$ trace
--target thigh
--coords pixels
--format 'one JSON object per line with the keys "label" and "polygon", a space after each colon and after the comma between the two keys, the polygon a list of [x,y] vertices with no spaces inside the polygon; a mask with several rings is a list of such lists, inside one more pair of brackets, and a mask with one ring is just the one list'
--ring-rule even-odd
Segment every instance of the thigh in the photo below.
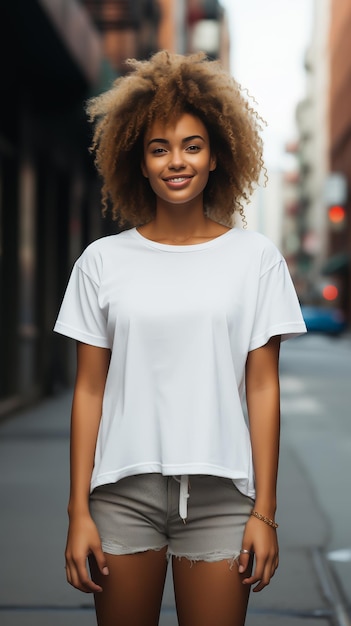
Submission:
{"label": "thigh", "polygon": [[103,576],[99,571],[94,560],[90,558],[90,567],[93,580],[103,587],[103,591],[95,596],[95,604],[98,626],[158,626],[163,591],[167,567],[166,548],[159,550],[152,550],[126,555],[114,555],[106,554],[107,565],[109,569],[109,576]]}
{"label": "thigh", "polygon": [[248,585],[243,585],[242,581],[249,573],[239,574],[236,562],[230,564],[227,560],[212,562],[199,561],[191,562],[185,558],[173,557],[173,575],[177,610],[179,626],[235,626],[244,626],[250,589]]}

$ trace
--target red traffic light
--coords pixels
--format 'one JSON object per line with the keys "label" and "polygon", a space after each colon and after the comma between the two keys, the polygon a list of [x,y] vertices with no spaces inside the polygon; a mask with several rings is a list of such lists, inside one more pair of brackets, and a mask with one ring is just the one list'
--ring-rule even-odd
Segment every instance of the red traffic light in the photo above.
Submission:
{"label": "red traffic light", "polygon": [[344,221],[345,217],[345,210],[343,206],[339,205],[334,205],[329,208],[328,214],[329,216],[329,220],[334,224],[340,224]]}
{"label": "red traffic light", "polygon": [[332,301],[337,299],[338,295],[339,294],[338,289],[335,285],[331,284],[327,284],[329,285],[325,285],[322,291],[322,294],[324,298],[328,301]]}

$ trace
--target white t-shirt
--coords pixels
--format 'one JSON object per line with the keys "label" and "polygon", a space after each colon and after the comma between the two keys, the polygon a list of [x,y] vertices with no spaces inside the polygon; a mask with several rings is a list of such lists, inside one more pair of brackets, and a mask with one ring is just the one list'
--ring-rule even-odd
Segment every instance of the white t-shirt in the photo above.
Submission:
{"label": "white t-shirt", "polygon": [[97,240],[86,249],[75,264],[54,330],[84,343],[111,349],[112,353],[103,402],[103,410],[97,442],[91,489],[130,475],[155,472],[170,475],[204,474],[232,478],[240,491],[254,499],[255,493],[250,438],[242,407],[245,365],[248,352],[265,344],[271,336],[280,335],[285,339],[306,331],[296,294],[284,260],[273,244],[260,234],[235,228],[208,242],[192,245],[166,245],[147,240],[135,228]]}

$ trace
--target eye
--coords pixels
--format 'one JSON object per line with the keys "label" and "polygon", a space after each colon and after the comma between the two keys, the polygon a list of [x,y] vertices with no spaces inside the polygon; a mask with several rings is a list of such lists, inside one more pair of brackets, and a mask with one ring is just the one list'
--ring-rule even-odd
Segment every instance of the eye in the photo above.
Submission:
{"label": "eye", "polygon": [[165,148],[161,147],[157,147],[159,148],[154,148],[151,153],[154,155],[161,155],[165,153],[166,152]]}
{"label": "eye", "polygon": [[198,152],[200,149],[200,147],[196,145],[191,145],[187,146],[186,150],[190,152]]}

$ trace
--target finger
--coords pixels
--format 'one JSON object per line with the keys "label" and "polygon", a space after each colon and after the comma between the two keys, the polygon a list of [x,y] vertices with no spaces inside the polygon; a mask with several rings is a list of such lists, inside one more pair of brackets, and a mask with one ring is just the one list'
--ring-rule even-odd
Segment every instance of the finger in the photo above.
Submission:
{"label": "finger", "polygon": [[92,548],[92,554],[101,573],[105,576],[109,575],[109,572],[105,555],[102,549],[100,544],[99,546]]}
{"label": "finger", "polygon": [[259,592],[263,589],[268,585],[269,585],[271,578],[271,573],[272,569],[270,563],[266,563],[266,565],[264,569],[263,574],[260,578],[259,583],[253,589],[254,592]]}
{"label": "finger", "polygon": [[252,586],[253,585],[261,580],[261,578],[259,575],[255,574],[253,574],[253,575],[247,578],[244,578],[243,583],[243,584]]}
{"label": "finger", "polygon": [[69,584],[73,584],[71,582],[71,576],[69,567],[66,564],[65,568],[66,572],[66,579]]}
{"label": "finger", "polygon": [[277,557],[274,561],[272,566],[271,573],[271,577],[273,577],[279,565],[279,558]]}
{"label": "finger", "polygon": [[101,586],[97,585],[90,577],[87,568],[85,560],[80,561],[76,560],[70,567],[71,580],[71,584],[76,588],[86,593],[98,593],[102,591]]}
{"label": "finger", "polygon": [[279,564],[279,553],[275,552],[274,554],[270,555],[264,555],[258,556],[256,553],[256,559],[255,568],[253,572],[251,577],[245,580],[248,584],[252,584],[260,580],[265,576],[271,578],[274,574]]}
{"label": "finger", "polygon": [[268,586],[270,581],[270,577],[269,576],[265,578],[264,578],[254,587],[252,591],[255,592],[259,592],[267,586]]}
{"label": "finger", "polygon": [[248,568],[250,564],[250,560],[252,559],[252,555],[251,554],[241,553],[239,557],[239,573],[244,573]]}
{"label": "finger", "polygon": [[246,578],[243,580],[243,584],[249,585],[253,585],[258,582],[262,580],[264,573],[265,565],[266,565],[265,561],[257,560],[256,558],[256,561],[255,568],[250,577]]}

